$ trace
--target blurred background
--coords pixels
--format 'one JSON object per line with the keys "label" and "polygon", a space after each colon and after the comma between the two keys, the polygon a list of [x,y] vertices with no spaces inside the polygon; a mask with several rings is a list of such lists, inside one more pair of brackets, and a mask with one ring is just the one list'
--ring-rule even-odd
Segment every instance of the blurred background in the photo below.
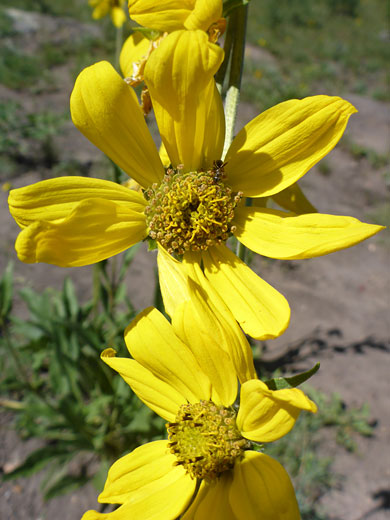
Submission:
{"label": "blurred background", "polygon": [[[13,245],[19,229],[7,211],[8,190],[60,175],[79,175],[115,179],[117,174],[109,160],[77,131],[70,120],[69,97],[76,77],[83,68],[103,59],[114,62],[116,30],[108,17],[94,21],[87,0],[0,0],[0,224],[0,405],[0,467],[4,478],[0,489],[1,519],[12,520],[77,520],[86,509],[99,507],[96,501],[111,462],[139,444],[161,436],[165,425],[132,397],[129,388],[99,360],[99,352],[108,345],[124,353],[122,331],[137,311],[160,301],[154,278],[155,254],[142,245],[96,267],[65,269],[42,264],[28,265],[18,262]],[[307,370],[320,360],[321,368],[306,388],[321,410],[315,417],[301,417],[296,428],[286,438],[265,449],[287,467],[293,478],[304,520],[382,520],[390,518],[390,420],[388,407],[390,356],[390,303],[389,232],[385,231],[356,247],[321,258],[299,261],[278,261],[253,256],[252,267],[287,297],[292,309],[291,326],[281,338],[252,345],[261,377]],[[249,6],[247,45],[237,130],[263,110],[281,101],[318,94],[343,96],[358,108],[338,146],[302,179],[300,184],[312,204],[322,213],[346,214],[374,224],[390,225],[390,174],[389,3],[379,0],[252,0]],[[147,119],[158,143],[158,131],[151,115]],[[128,18],[122,30],[125,38],[132,30]]]}

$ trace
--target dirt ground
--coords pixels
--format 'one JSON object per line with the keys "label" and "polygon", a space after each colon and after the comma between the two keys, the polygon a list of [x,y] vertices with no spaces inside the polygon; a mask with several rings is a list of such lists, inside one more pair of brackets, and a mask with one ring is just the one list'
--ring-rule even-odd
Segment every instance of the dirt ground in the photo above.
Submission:
{"label": "dirt ground", "polygon": [[[376,424],[373,438],[356,438],[358,449],[356,453],[349,453],[332,442],[326,447],[326,454],[334,457],[333,470],[342,476],[341,485],[320,500],[331,520],[384,520],[390,518],[390,418],[388,397],[390,393],[390,303],[389,232],[385,231],[353,248],[317,259],[283,262],[257,258],[254,262],[254,269],[287,297],[292,309],[291,325],[282,337],[266,343],[264,358],[269,364],[283,356],[288,370],[308,369],[317,361],[321,361],[321,369],[311,381],[311,385],[325,392],[338,392],[347,406],[369,403],[372,419]],[[389,187],[386,183],[386,167],[375,168],[366,157],[356,157],[346,145],[341,145],[328,155],[326,169],[317,166],[303,178],[301,185],[310,200],[322,213],[345,214],[370,222],[379,221],[389,200]],[[39,477],[3,484],[0,491],[1,509],[0,518],[6,520],[43,519],[75,520],[87,509],[96,506],[96,491],[89,486],[78,492],[44,504],[39,491]],[[89,268],[65,269],[41,264],[25,265],[17,260],[13,246],[18,230],[7,209],[7,193],[0,191],[0,273],[10,259],[14,259],[17,287],[28,285],[40,290],[50,286],[59,289],[65,276],[71,276],[81,294],[89,294],[91,277]],[[345,92],[341,94],[360,110],[352,117],[346,133],[348,141],[381,154],[388,153],[390,138],[390,105]],[[61,88],[43,96],[14,91],[0,86],[0,97],[17,101],[27,110],[38,105],[62,113],[67,104],[73,83],[65,67],[60,67],[55,72],[61,79]],[[137,256],[129,274],[129,286],[134,304],[141,309],[151,303],[153,290],[153,281],[149,271],[155,262],[154,254],[143,251]],[[56,141],[61,158],[73,158],[88,166],[101,163],[101,154],[69,123]],[[5,413],[0,416],[0,434],[3,441],[0,450],[0,466],[4,469],[14,466],[36,445],[34,440],[23,444],[9,428],[10,416]],[[13,187],[23,186],[51,176],[48,170],[27,169],[11,179]],[[238,126],[242,126],[256,114],[252,105],[244,104],[240,107]],[[24,313],[21,305],[17,303],[17,312]]]}

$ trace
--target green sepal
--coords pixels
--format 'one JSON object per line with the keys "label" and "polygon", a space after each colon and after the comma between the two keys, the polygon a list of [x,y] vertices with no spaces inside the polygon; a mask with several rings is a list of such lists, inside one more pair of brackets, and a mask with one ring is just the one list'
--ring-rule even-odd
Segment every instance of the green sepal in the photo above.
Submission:
{"label": "green sepal", "polygon": [[223,17],[227,17],[228,16],[237,8],[241,6],[247,5],[250,1],[251,0],[225,0],[223,3]]}
{"label": "green sepal", "polygon": [[150,40],[154,40],[160,36],[161,34],[161,32],[159,31],[144,27],[136,27],[133,33],[138,32],[142,33],[143,36]]}
{"label": "green sepal", "polygon": [[148,247],[148,251],[152,251],[158,248],[157,240],[153,239],[149,237],[147,237]]}
{"label": "green sepal", "polygon": [[264,381],[270,390],[277,390],[289,388],[294,388],[298,386],[306,381],[310,378],[318,371],[320,367],[319,361],[315,366],[310,369],[309,370],[291,377],[283,378],[285,377],[280,377],[274,378]]}

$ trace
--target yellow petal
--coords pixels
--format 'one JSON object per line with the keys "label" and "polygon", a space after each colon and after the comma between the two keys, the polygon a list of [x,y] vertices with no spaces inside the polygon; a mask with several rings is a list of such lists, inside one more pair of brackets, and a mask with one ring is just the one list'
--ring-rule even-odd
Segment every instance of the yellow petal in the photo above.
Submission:
{"label": "yellow petal", "polygon": [[[160,248],[157,259],[158,265],[160,286],[166,312],[173,318],[176,309],[185,301],[198,299],[208,307],[208,323],[212,316],[213,324],[208,326],[214,329],[213,335],[215,343],[225,350],[232,360],[240,382],[257,377],[253,363],[252,351],[246,338],[229,309],[201,271],[200,266],[201,257],[194,253],[186,253],[182,262],[177,261],[162,248]],[[195,283],[196,291],[190,291],[189,281]]]}
{"label": "yellow petal", "polygon": [[187,273],[183,264],[174,258],[162,247],[158,245],[157,265],[158,263],[159,279],[160,287],[166,313],[172,318],[178,305],[190,299],[187,280]]}
{"label": "yellow petal", "polygon": [[16,241],[15,246],[19,259],[24,262],[29,263],[43,262],[63,267],[69,267],[89,265],[110,257],[128,248],[143,239],[147,235],[146,224],[144,215],[127,208],[126,206],[102,199],[88,199],[79,203],[68,217],[58,222],[37,221],[22,230]]}
{"label": "yellow petal", "polygon": [[293,487],[287,472],[276,460],[262,453],[246,451],[242,462],[237,464],[234,469],[234,476],[229,495],[230,504],[237,520],[300,520],[300,515]]}
{"label": "yellow petal", "polygon": [[349,118],[356,110],[351,104],[340,98],[320,95],[306,98],[302,100],[289,100],[269,109],[251,121],[239,132],[229,149],[225,159],[227,163],[225,169],[230,185],[234,190],[243,191],[246,196],[267,196],[281,191],[297,181],[301,177],[336,145],[343,133]]}
{"label": "yellow petal", "polygon": [[256,339],[268,339],[278,337],[284,332],[288,325],[290,317],[290,310],[287,300],[275,289],[258,276],[243,262],[225,246],[211,247],[207,252],[201,254],[204,264],[204,273],[214,288],[220,295],[245,332]]}
{"label": "yellow petal", "polygon": [[140,363],[157,377],[171,386],[190,402],[197,402],[202,399],[209,400],[211,395],[211,387],[209,379],[202,371],[195,357],[189,349],[175,334],[171,325],[157,309],[149,308],[139,314],[127,328],[125,332],[125,341],[131,355]]}
{"label": "yellow petal", "polygon": [[268,257],[282,259],[299,259],[310,258],[331,253],[354,245],[377,233],[384,228],[380,226],[363,223],[352,217],[328,215],[315,213],[293,216],[277,210],[240,207],[235,213],[234,223],[237,228],[235,235],[243,244],[257,253]]}
{"label": "yellow petal", "polygon": [[278,193],[272,196],[273,200],[281,207],[290,211],[297,214],[316,213],[317,209],[312,205],[303,192],[297,183],[294,184],[285,189]]}
{"label": "yellow petal", "polygon": [[71,97],[70,104],[72,119],[77,128],[131,177],[144,187],[161,180],[165,173],[135,94],[108,62],[99,62],[83,70],[77,78]]}
{"label": "yellow petal", "polygon": [[176,390],[171,386],[152,374],[147,368],[145,368],[135,360],[115,357],[116,353],[113,349],[105,349],[101,356],[103,361],[113,369],[117,371],[140,399],[151,409],[166,420],[172,422],[175,420],[179,407],[187,402],[185,398]]}
{"label": "yellow petal", "polygon": [[211,25],[219,20],[222,16],[222,0],[197,0],[194,9],[185,21],[184,25],[186,29],[193,30],[199,29],[207,31]]}
{"label": "yellow petal", "polygon": [[129,36],[124,43],[120,53],[120,68],[122,73],[124,77],[130,77],[134,74],[133,64],[139,61],[147,55],[150,45],[150,41],[148,38],[144,37],[142,33],[138,31],[136,31]]}
{"label": "yellow petal", "polygon": [[213,316],[210,308],[200,295],[193,281],[189,280],[190,294],[194,294],[193,298],[185,302],[178,307],[174,313],[172,324],[176,334],[189,348],[194,355],[202,370],[208,377],[211,382],[212,388],[211,399],[215,404],[230,407],[234,402],[237,395],[237,375],[231,359],[220,342],[225,340],[220,333],[217,317]]}
{"label": "yellow petal", "polygon": [[157,2],[154,0],[128,0],[130,18],[140,25],[163,32],[170,32],[184,28],[184,22],[190,14],[195,5],[196,0],[160,0]]}
{"label": "yellow petal", "polygon": [[223,149],[224,133],[224,116],[222,102],[213,78],[223,59],[223,52],[221,48],[209,42],[205,32],[199,31],[177,31],[167,36],[149,58],[145,68],[145,80],[150,92],[157,121],[161,136],[173,166],[184,164],[184,171],[192,171],[212,166],[213,160],[220,158]]}
{"label": "yellow petal", "polygon": [[[103,492],[99,496],[98,502],[123,504],[132,498],[135,493],[143,493],[145,487],[163,478],[173,470],[176,456],[170,453],[166,440],[160,440],[142,445],[135,449],[130,453],[122,457],[115,462],[109,470]],[[182,473],[184,468],[180,468]]]}
{"label": "yellow petal", "polygon": [[295,388],[272,391],[268,388],[266,384],[259,380],[252,380],[244,383],[241,388],[240,407],[237,418],[237,425],[241,433],[244,437],[257,442],[272,442],[280,438],[289,432],[293,427],[301,411],[304,410],[315,413],[317,409],[316,405],[299,389]]}
{"label": "yellow petal", "polygon": [[191,479],[185,472],[182,467],[172,467],[175,456],[164,453],[167,445],[167,441],[158,441],[140,447],[130,454],[116,462],[112,467],[109,473],[105,489],[99,497],[100,502],[114,502],[117,496],[124,504],[112,513],[102,514],[95,511],[89,511],[83,516],[84,520],[97,520],[101,519],[116,520],[127,520],[131,518],[139,520],[171,520],[179,517],[187,508],[195,491],[196,481]]}
{"label": "yellow petal", "polygon": [[8,200],[10,213],[21,228],[26,227],[38,220],[53,222],[65,219],[76,207],[82,200],[96,198],[108,200],[142,214],[147,203],[142,195],[121,185],[105,180],[74,176],[76,177],[63,177],[41,181],[30,186],[19,188],[11,191]]}
{"label": "yellow petal", "polygon": [[224,472],[218,479],[210,482],[202,481],[198,492],[191,506],[182,518],[182,520],[203,520],[207,519],[218,520],[237,520],[237,517],[234,515],[229,503],[229,492],[232,480],[232,472]]}

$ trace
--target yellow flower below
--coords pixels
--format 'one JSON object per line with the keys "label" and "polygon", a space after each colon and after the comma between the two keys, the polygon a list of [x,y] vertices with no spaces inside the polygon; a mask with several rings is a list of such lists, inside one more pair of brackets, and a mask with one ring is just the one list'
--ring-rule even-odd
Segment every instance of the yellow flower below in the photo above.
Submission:
{"label": "yellow flower below", "polygon": [[[99,495],[98,502],[121,504],[114,512],[105,514],[90,510],[83,516],[83,520],[126,520],[133,517],[139,520],[171,520],[180,517],[184,519],[242,520],[262,518],[268,520],[299,520],[300,516],[293,488],[288,475],[280,464],[260,450],[254,451],[254,443],[273,442],[290,432],[302,410],[316,412],[316,405],[298,388],[272,391],[255,376],[251,351],[240,349],[244,336],[241,331],[234,334],[226,328],[224,337],[217,335],[224,318],[206,304],[195,283],[190,285],[190,299],[179,306],[171,324],[155,309],[150,308],[141,313],[125,330],[125,340],[132,359],[117,358],[113,349],[106,349],[102,354],[102,359],[122,376],[141,400],[167,421],[168,439],[145,444],[114,463],[109,472],[103,492]],[[236,370],[235,352],[241,350],[248,368],[248,376]],[[240,406],[236,405],[238,377],[241,381]]]}
{"label": "yellow flower below", "polygon": [[126,19],[126,15],[124,9],[125,0],[89,0],[89,5],[94,8],[91,16],[95,19],[100,19],[104,17],[109,14],[113,23],[115,27],[121,27],[125,23]]}

